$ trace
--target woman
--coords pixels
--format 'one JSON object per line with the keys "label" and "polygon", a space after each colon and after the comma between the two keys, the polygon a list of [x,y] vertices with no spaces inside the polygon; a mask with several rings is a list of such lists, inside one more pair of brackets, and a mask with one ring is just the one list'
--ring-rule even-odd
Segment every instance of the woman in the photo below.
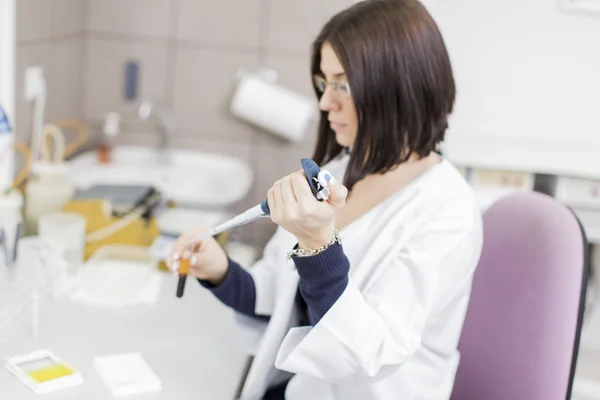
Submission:
{"label": "woman", "polygon": [[[272,219],[280,227],[265,249],[263,258],[247,270],[232,262],[213,239],[193,250],[192,271],[202,285],[235,310],[245,328],[258,333],[253,362],[242,392],[243,399],[449,399],[459,358],[457,347],[469,299],[472,278],[482,247],[481,217],[470,189],[457,170],[434,151],[443,139],[456,94],[449,58],[440,31],[424,7],[416,0],[373,0],[360,2],[338,14],[326,24],[313,45],[312,70],[321,113],[318,141],[313,159],[344,182],[330,181],[331,198],[321,203],[312,197],[302,171],[282,178],[267,192]],[[177,260],[189,239],[203,228],[182,235],[175,246],[173,260]],[[317,254],[301,254],[317,248]]]}

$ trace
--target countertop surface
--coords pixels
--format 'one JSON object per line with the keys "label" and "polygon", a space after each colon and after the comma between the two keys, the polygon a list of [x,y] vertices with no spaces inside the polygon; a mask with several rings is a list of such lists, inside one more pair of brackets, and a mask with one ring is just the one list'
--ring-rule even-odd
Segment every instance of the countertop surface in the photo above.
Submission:
{"label": "countertop surface", "polygon": [[[185,296],[180,299],[175,296],[176,278],[165,273],[158,302],[151,305],[136,305],[116,307],[104,307],[89,305],[47,295],[40,297],[38,334],[35,338],[31,329],[5,343],[11,355],[27,353],[39,349],[49,349],[72,366],[83,375],[84,384],[43,395],[45,400],[101,400],[113,398],[93,366],[93,357],[132,352],[140,352],[150,366],[162,381],[161,392],[128,396],[127,398],[185,400],[232,400],[235,394],[246,358],[244,354],[233,313],[194,280],[188,279]],[[0,371],[0,398],[13,400],[31,400],[40,398],[3,367]]]}

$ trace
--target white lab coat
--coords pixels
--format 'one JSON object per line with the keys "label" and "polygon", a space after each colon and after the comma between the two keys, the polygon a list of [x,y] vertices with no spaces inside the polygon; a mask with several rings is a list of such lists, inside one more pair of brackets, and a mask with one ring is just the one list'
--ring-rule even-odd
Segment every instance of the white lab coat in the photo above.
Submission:
{"label": "white lab coat", "polygon": [[[470,189],[459,173],[446,159],[340,232],[343,248],[350,261],[349,284],[338,300],[315,326],[298,327],[298,317],[294,302],[299,278],[292,261],[286,261],[287,252],[296,244],[296,238],[280,228],[267,245],[263,258],[250,268],[256,287],[256,314],[272,315],[268,325],[247,317],[237,316],[246,338],[254,343],[254,360],[241,394],[243,400],[259,400],[269,384],[293,375],[286,391],[286,400],[441,400],[449,398],[459,358],[457,347],[469,299],[473,273],[478,262],[482,244],[481,216]],[[347,155],[329,164],[326,168],[337,177],[343,177]]]}

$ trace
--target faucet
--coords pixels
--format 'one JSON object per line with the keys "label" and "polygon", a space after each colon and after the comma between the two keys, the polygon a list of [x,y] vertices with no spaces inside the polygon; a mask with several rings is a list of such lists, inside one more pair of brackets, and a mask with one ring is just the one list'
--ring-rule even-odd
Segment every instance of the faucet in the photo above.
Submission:
{"label": "faucet", "polygon": [[139,118],[146,121],[152,119],[155,125],[158,129],[161,135],[161,140],[158,147],[161,149],[161,154],[165,157],[165,161],[167,161],[167,153],[170,148],[175,126],[173,116],[170,110],[169,110],[161,104],[159,104],[153,101],[147,100],[148,101],[143,101],[138,110],[138,114]]}

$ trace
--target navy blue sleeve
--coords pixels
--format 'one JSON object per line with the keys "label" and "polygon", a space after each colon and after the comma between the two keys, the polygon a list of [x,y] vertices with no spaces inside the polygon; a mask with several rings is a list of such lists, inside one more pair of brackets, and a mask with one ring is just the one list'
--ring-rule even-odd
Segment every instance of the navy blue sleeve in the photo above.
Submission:
{"label": "navy blue sleeve", "polygon": [[304,257],[292,257],[300,278],[299,285],[299,290],[307,305],[309,321],[313,326],[318,323],[323,316],[333,305],[338,299],[347,287],[350,264],[348,259],[345,254],[342,247],[339,243],[335,243],[321,253],[314,256]]}
{"label": "navy blue sleeve", "polygon": [[230,259],[228,259],[229,263],[227,272],[223,281],[220,285],[216,286],[208,281],[198,279],[201,285],[208,289],[222,302],[226,305],[243,314],[263,319],[268,320],[268,316],[257,315],[254,311],[256,302],[256,290],[254,281],[250,273],[245,270],[238,264]]}

